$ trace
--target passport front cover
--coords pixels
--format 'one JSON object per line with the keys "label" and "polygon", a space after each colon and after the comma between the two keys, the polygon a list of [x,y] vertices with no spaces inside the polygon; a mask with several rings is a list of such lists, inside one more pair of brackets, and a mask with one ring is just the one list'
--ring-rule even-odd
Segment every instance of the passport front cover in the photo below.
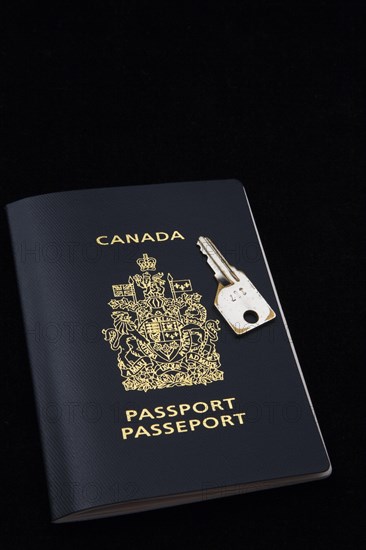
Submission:
{"label": "passport front cover", "polygon": [[[330,463],[242,184],[236,180],[227,180],[81,190],[49,194],[23,199],[7,206],[48,482],[52,519],[59,522],[108,516],[241,493],[325,477],[331,473]],[[203,234],[211,239],[231,265],[244,272],[275,311],[276,318],[246,334],[237,336],[213,305],[218,283],[196,243]]]}

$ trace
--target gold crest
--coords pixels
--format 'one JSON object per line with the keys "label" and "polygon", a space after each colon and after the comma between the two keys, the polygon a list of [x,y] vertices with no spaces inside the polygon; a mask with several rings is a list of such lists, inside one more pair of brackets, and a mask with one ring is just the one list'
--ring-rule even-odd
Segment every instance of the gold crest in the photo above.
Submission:
{"label": "gold crest", "polygon": [[[136,261],[142,272],[129,277],[127,283],[112,285],[114,299],[110,300],[109,305],[113,310],[112,315],[113,327],[101,330],[105,340],[109,342],[111,349],[117,352],[118,366],[120,370],[125,390],[135,390],[144,391],[182,386],[189,386],[223,380],[223,373],[220,369],[220,357],[215,346],[220,328],[218,320],[207,320],[207,311],[201,303],[201,294],[194,293],[189,279],[175,280],[170,273],[165,281],[161,272],[150,275],[149,271],[155,270],[156,260],[145,255]],[[164,295],[167,282],[169,287],[169,296]]]}

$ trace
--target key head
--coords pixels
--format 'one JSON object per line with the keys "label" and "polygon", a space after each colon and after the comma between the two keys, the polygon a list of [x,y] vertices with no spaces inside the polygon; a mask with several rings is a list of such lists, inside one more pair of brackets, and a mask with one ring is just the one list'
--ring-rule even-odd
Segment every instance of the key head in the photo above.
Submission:
{"label": "key head", "polygon": [[275,313],[243,272],[236,270],[235,271],[239,278],[239,281],[225,286],[220,283],[216,295],[214,304],[237,335],[243,334],[260,326],[276,317]]}

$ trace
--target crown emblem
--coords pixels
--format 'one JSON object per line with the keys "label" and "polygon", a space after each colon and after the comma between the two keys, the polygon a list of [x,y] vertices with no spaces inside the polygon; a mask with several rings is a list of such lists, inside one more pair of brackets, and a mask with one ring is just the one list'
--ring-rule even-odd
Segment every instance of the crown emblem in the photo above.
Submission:
{"label": "crown emblem", "polygon": [[148,256],[148,254],[144,253],[142,258],[139,258],[136,262],[140,268],[141,272],[148,271],[155,271],[156,267],[156,259],[153,258]]}
{"label": "crown emblem", "polygon": [[144,391],[182,386],[190,386],[223,380],[223,372],[220,368],[220,356],[216,349],[217,334],[220,329],[219,320],[207,319],[207,310],[201,303],[201,295],[194,292],[190,279],[174,279],[170,272],[164,279],[164,273],[159,272],[152,274],[147,271],[155,271],[156,260],[144,254],[137,262],[142,272],[129,276],[127,282],[112,285],[114,298],[110,300],[109,305],[112,309],[111,317],[114,326],[102,330],[105,340],[109,342],[110,348],[117,353],[117,362],[125,391],[133,390]]}

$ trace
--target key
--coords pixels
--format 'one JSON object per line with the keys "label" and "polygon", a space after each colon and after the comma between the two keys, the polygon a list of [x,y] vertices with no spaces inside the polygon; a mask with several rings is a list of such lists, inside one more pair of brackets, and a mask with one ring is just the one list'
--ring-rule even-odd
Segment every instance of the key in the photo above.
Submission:
{"label": "key", "polygon": [[218,287],[214,302],[214,304],[224,318],[237,335],[243,334],[275,318],[276,314],[244,273],[229,264],[214,244],[209,238],[200,236],[198,240],[197,244],[203,254],[207,256],[207,262],[210,266],[218,283]]}

